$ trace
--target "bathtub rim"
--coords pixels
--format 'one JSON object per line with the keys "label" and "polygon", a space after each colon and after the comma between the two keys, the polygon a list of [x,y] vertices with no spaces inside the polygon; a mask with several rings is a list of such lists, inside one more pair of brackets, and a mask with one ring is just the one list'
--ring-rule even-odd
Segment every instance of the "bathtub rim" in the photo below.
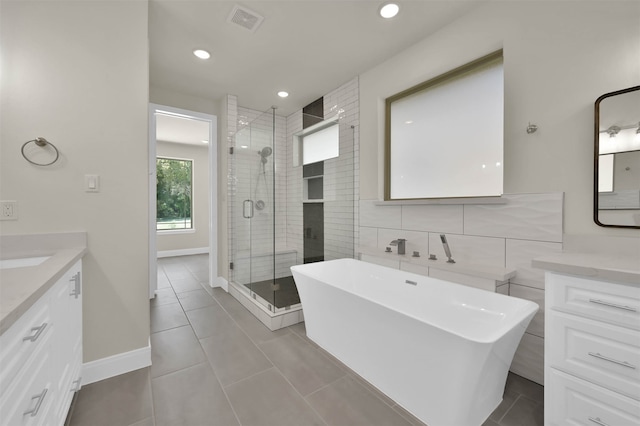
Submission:
{"label": "bathtub rim", "polygon": [[[539,305],[532,301],[512,296],[505,295],[498,293],[494,293],[484,290],[432,277],[422,276],[426,278],[462,288],[471,292],[485,292],[499,298],[515,299],[523,307],[513,314],[513,326],[508,328],[502,327],[499,333],[495,333],[488,338],[482,338],[462,333],[449,327],[416,316],[410,313],[402,312],[402,314],[414,320],[445,331],[458,337],[464,339],[481,344],[493,344],[502,338],[514,328],[515,328],[527,321],[527,325],[539,309]],[[383,307],[390,310],[397,311],[396,309],[384,303],[372,299],[363,295],[329,283],[318,277],[318,274],[309,274],[305,272],[301,272],[300,269],[318,268],[317,264],[326,263],[335,263],[347,261],[349,263],[360,263],[386,269],[397,272],[405,272],[388,267],[350,258],[344,258],[308,264],[295,265],[290,268],[295,279],[296,273],[306,276],[310,278],[328,285],[338,290],[357,296],[369,302]],[[301,305],[304,312],[304,302],[301,295]],[[416,275],[420,274],[410,273]]]}

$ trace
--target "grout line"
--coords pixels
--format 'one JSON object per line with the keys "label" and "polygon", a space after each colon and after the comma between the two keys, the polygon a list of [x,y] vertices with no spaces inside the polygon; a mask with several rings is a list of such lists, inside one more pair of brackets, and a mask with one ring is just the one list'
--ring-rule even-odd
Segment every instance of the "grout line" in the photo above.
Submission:
{"label": "grout line", "polygon": [[518,397],[514,399],[513,403],[512,403],[502,416],[496,421],[499,425],[504,418],[515,405],[518,400],[522,397],[522,394],[518,393]]}

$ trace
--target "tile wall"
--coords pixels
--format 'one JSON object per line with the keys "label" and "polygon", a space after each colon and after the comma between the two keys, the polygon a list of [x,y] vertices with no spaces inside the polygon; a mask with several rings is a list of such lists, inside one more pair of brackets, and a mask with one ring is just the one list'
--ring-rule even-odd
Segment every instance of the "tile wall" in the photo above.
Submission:
{"label": "tile wall", "polygon": [[543,255],[562,252],[563,235],[563,193],[545,193],[541,194],[504,194],[505,204],[415,205],[384,205],[374,200],[360,200],[360,247],[376,248],[382,252],[393,239],[406,238],[406,252],[419,251],[421,255],[436,254],[439,258],[446,257],[439,238],[439,233],[445,233],[454,259],[459,263],[463,262],[513,268],[517,270],[516,276],[510,281],[508,294],[537,302],[540,308],[524,335],[511,367],[511,371],[543,385],[544,348],[544,271],[531,267],[531,259]]}
{"label": "tile wall", "polygon": [[[358,78],[355,78],[324,96],[324,117],[328,119],[340,115],[340,140],[339,157],[324,161],[324,221],[325,260],[349,257],[354,257],[354,250],[358,243],[358,209],[359,167],[358,163],[359,153],[359,88]],[[287,153],[287,218],[286,231],[288,247],[303,253],[303,210],[302,206],[303,192],[303,184],[302,167],[293,167],[293,151],[289,149]],[[287,141],[292,141],[294,134],[301,131],[303,127],[302,110],[287,117]]]}

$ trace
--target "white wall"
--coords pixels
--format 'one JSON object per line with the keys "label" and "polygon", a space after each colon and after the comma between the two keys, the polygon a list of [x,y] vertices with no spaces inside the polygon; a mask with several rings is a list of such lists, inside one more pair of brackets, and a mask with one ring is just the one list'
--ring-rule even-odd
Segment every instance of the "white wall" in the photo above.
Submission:
{"label": "white wall", "polygon": [[195,232],[159,232],[157,236],[157,252],[192,249],[209,249],[209,170],[208,146],[203,144],[202,146],[157,141],[157,157],[163,157],[193,160],[193,181],[192,185],[193,193],[193,199],[192,219]]}
{"label": "white wall", "polygon": [[[147,2],[69,1],[2,1],[0,39],[2,43],[1,102],[0,192],[2,199],[16,199],[19,204],[19,220],[2,222],[1,235],[87,230],[88,235],[88,252],[83,262],[84,363],[146,347],[149,343],[147,177],[148,52],[147,27]],[[56,144],[62,154],[59,163],[45,168],[30,165],[19,155],[22,143],[41,135]],[[84,174],[99,174],[101,190],[98,194],[83,192]]]}
{"label": "white wall", "polygon": [[[604,229],[595,225],[592,219],[593,107],[596,98],[605,93],[635,85],[640,81],[640,62],[637,55],[640,50],[640,2],[581,1],[520,1],[516,2],[489,2],[391,59],[360,75],[361,117],[361,199],[382,199],[383,190],[384,98],[498,49],[504,48],[505,108],[505,193],[565,192],[564,233],[578,234],[639,235],[637,230]],[[538,133],[529,135],[524,131],[529,122],[539,125]]]}

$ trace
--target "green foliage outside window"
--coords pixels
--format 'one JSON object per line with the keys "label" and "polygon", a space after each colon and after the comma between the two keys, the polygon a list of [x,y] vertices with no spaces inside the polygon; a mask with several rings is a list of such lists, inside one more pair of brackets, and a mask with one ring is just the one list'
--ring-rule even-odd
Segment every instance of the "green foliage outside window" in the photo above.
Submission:
{"label": "green foliage outside window", "polygon": [[193,162],[190,160],[182,160],[157,157],[157,230],[192,229],[192,172]]}

